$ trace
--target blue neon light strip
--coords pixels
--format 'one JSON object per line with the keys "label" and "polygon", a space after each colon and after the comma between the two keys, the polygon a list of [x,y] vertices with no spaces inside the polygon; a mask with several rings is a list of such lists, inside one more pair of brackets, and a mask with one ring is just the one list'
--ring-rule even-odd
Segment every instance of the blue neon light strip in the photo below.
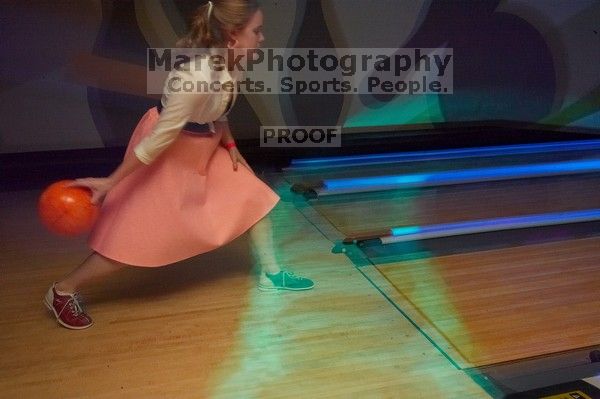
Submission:
{"label": "blue neon light strip", "polygon": [[390,229],[390,236],[381,237],[382,243],[387,244],[397,242],[462,235],[496,231],[555,225],[600,220],[600,209],[589,209],[586,210],[541,214],[513,217],[508,217],[442,224],[426,226],[409,226],[397,227]]}
{"label": "blue neon light strip", "polygon": [[600,159],[583,160],[536,164],[447,171],[417,174],[380,176],[357,178],[349,178],[324,180],[321,188],[316,190],[319,195],[331,195],[343,193],[362,192],[386,190],[415,187],[437,186],[488,181],[494,181],[525,178],[571,174],[590,173],[600,171]]}
{"label": "blue neon light strip", "polygon": [[532,144],[466,148],[458,149],[425,151],[401,153],[372,154],[366,155],[321,158],[295,159],[291,161],[291,165],[288,169],[304,168],[343,167],[420,161],[443,160],[464,158],[498,156],[572,151],[583,150],[593,150],[600,149],[600,140],[582,140],[576,141]]}

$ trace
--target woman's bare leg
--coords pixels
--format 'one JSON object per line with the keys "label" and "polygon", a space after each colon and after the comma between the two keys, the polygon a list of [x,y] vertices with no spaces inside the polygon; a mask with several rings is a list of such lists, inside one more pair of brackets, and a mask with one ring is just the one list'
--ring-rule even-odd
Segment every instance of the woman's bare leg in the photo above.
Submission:
{"label": "woman's bare leg", "polygon": [[262,266],[262,271],[271,274],[276,274],[281,270],[275,255],[273,241],[272,223],[267,215],[250,229],[250,234],[252,243],[252,247],[256,261]]}
{"label": "woman's bare leg", "polygon": [[77,291],[87,284],[100,280],[121,269],[127,265],[114,261],[94,252],[76,268],[63,279],[57,282],[55,286],[56,290],[65,293],[73,293]]}

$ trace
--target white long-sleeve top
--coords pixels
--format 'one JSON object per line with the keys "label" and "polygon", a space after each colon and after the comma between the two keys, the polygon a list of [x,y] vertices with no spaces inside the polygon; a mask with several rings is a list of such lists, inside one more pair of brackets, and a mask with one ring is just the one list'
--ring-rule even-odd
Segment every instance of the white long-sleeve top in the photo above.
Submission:
{"label": "white long-sleeve top", "polygon": [[[204,124],[209,124],[210,130],[215,133],[213,121],[227,121],[226,108],[230,104],[228,112],[232,108],[236,98],[236,91],[221,90],[205,92],[197,90],[201,82],[217,82],[224,83],[229,81],[235,84],[235,80],[227,70],[221,71],[214,71],[209,67],[207,57],[199,57],[191,60],[188,70],[181,70],[173,69],[166,80],[161,101],[163,108],[158,120],[151,134],[146,137],[134,148],[134,152],[138,159],[145,164],[149,164],[161,154],[176,138],[186,123],[193,122]],[[187,82],[186,87],[193,86],[193,90],[189,91],[182,90],[183,82]],[[196,62],[200,63],[200,68],[197,67]]]}

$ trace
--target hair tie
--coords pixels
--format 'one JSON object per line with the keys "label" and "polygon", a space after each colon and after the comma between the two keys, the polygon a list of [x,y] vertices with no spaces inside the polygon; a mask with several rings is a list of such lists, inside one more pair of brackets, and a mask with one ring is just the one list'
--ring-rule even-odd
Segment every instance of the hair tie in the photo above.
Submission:
{"label": "hair tie", "polygon": [[212,13],[213,7],[213,3],[212,1],[208,1],[208,5],[207,20],[211,20],[210,19]]}

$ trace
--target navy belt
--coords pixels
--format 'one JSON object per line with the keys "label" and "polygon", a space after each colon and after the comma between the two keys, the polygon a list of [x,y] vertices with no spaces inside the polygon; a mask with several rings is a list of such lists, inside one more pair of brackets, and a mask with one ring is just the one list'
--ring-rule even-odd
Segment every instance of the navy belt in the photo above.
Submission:
{"label": "navy belt", "polygon": [[[194,122],[187,122],[182,129],[183,130],[195,133],[211,133],[209,124],[205,123],[206,124],[202,124]],[[162,102],[159,101],[157,108],[158,112],[161,113],[163,109],[163,107]]]}

